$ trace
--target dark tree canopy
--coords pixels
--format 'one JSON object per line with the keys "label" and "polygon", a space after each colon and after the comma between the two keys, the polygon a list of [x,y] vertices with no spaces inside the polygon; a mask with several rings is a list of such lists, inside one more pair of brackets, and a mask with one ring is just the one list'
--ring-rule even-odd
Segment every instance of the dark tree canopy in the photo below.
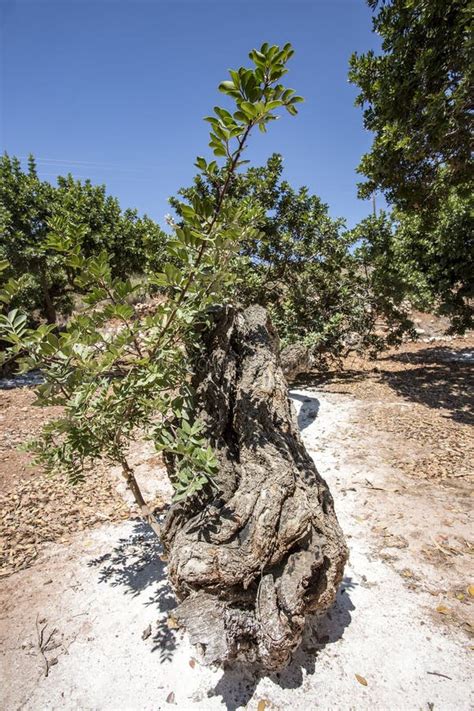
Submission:
{"label": "dark tree canopy", "polygon": [[[235,176],[229,190],[232,199],[237,203],[247,200],[259,210],[257,237],[240,243],[240,254],[233,267],[237,275],[237,296],[240,303],[247,305],[257,303],[267,308],[284,344],[304,342],[320,362],[339,356],[352,346],[375,346],[378,341],[373,332],[377,313],[367,274],[353,248],[359,236],[347,230],[343,219],[330,217],[328,205],[305,187],[294,188],[282,178],[283,160],[279,154],[273,154],[264,166],[249,169]],[[215,197],[215,187],[212,181],[198,176],[193,186],[180,192],[188,199]],[[180,203],[172,201],[178,212]]]}
{"label": "dark tree canopy", "polygon": [[350,78],[361,90],[356,102],[364,108],[364,126],[375,134],[371,151],[363,156],[358,169],[367,179],[360,187],[360,197],[369,197],[375,190],[381,190],[394,208],[391,238],[387,237],[386,224],[377,234],[377,220],[368,219],[358,227],[359,236],[368,246],[367,255],[378,275],[377,282],[387,281],[397,268],[396,283],[404,285],[407,299],[451,317],[453,331],[462,332],[473,325],[472,299],[474,295],[473,284],[473,163],[472,159],[473,97],[472,27],[468,0],[368,0],[368,4],[376,13],[373,20],[374,30],[381,36],[383,53],[353,54],[350,63]]}
{"label": "dark tree canopy", "polygon": [[51,323],[56,321],[58,314],[68,314],[72,307],[73,284],[71,273],[60,253],[49,248],[48,243],[52,230],[52,222],[66,230],[77,229],[80,233],[81,249],[84,256],[89,257],[104,250],[108,253],[113,275],[122,278],[145,269],[147,250],[157,249],[165,237],[156,224],[147,217],[139,217],[135,210],[122,210],[116,199],[106,195],[105,185],[93,185],[88,179],[83,183],[70,175],[58,178],[57,187],[39,178],[33,156],[29,159],[27,172],[23,170],[20,161],[5,154],[0,157],[0,258],[8,261],[9,266],[6,274],[14,283],[11,306],[20,306]]}
{"label": "dark tree canopy", "polygon": [[353,54],[350,61],[350,80],[361,89],[356,103],[364,108],[364,124],[375,136],[371,151],[363,156],[358,170],[368,179],[360,188],[361,197],[369,197],[375,189],[382,190],[389,201],[405,208],[436,200],[440,181],[447,186],[458,186],[473,178],[471,149],[473,94],[472,31],[469,0],[368,0],[369,7],[378,11],[373,20],[373,30],[381,36],[383,53],[377,56],[373,51],[361,55]]}

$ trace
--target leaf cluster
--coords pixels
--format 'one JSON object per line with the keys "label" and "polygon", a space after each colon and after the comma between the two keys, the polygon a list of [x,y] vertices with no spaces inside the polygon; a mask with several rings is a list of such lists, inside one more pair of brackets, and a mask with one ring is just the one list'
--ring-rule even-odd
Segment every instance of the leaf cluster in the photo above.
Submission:
{"label": "leaf cluster", "polygon": [[140,218],[135,210],[122,211],[116,199],[106,195],[105,186],[95,186],[88,180],[81,182],[70,175],[58,178],[56,186],[39,179],[34,159],[30,157],[27,171],[23,170],[20,161],[5,154],[0,158],[0,258],[8,261],[8,269],[5,275],[9,280],[11,306],[21,307],[28,312],[31,322],[42,320],[55,324],[59,317],[68,315],[73,308],[77,289],[70,266],[65,263],[62,251],[55,250],[51,241],[52,231],[60,229],[75,230],[83,256],[90,257],[104,250],[108,253],[112,272],[119,278],[146,271],[147,252],[160,253],[166,235],[146,216]]}
{"label": "leaf cluster", "polygon": [[[119,465],[129,484],[133,472],[127,459],[130,444],[138,435],[152,440],[157,450],[173,458],[175,495],[178,500],[215,487],[217,463],[212,444],[195,414],[194,396],[191,383],[200,343],[199,333],[209,323],[211,307],[231,301],[235,276],[229,267],[240,243],[257,239],[259,210],[249,200],[234,202],[228,194],[253,127],[264,127],[275,118],[276,109],[285,108],[294,115],[299,97],[279,83],[292,52],[291,46],[279,47],[265,45],[250,54],[254,66],[230,72],[231,80],[220,85],[220,90],[235,103],[233,113],[216,106],[211,121],[210,144],[217,159],[208,163],[202,156],[195,161],[203,177],[214,180],[215,197],[195,196],[178,204],[182,220],[165,243],[160,268],[149,270],[146,287],[153,300],[151,308],[144,310],[133,299],[136,287],[129,278],[116,272],[113,255],[107,248],[91,252],[84,247],[91,234],[66,211],[51,216],[46,223],[42,246],[60,259],[74,286],[82,295],[83,308],[75,311],[61,332],[46,324],[30,329],[25,315],[14,309],[0,320],[0,335],[11,347],[6,357],[15,357],[23,370],[40,369],[45,381],[37,391],[39,405],[61,405],[64,416],[48,425],[41,440],[31,445],[39,460],[48,470],[67,470],[73,481],[79,481],[92,463],[102,458]],[[0,296],[9,301],[8,285]]]}
{"label": "leaf cluster", "polygon": [[[236,205],[246,201],[255,206],[258,231],[252,238],[240,240],[239,250],[231,265],[235,278],[236,297],[242,304],[259,303],[269,310],[283,345],[302,341],[310,348],[320,366],[327,365],[354,349],[376,352],[386,341],[375,333],[376,322],[383,316],[388,323],[390,340],[396,340],[407,327],[406,314],[400,307],[396,290],[381,295],[381,285],[374,281],[366,254],[356,248],[362,238],[360,232],[346,230],[344,220],[331,218],[327,205],[305,187],[296,189],[282,179],[283,158],[275,153],[264,165],[235,175],[229,189],[229,197]],[[211,176],[196,175],[193,185],[180,191],[187,199],[216,200],[216,172]],[[180,215],[179,202],[174,200],[173,204]]]}
{"label": "leaf cluster", "polygon": [[353,54],[350,64],[350,80],[361,89],[356,103],[364,109],[364,126],[375,134],[371,150],[363,156],[358,169],[367,179],[360,186],[360,196],[366,198],[379,189],[394,207],[392,237],[388,240],[385,228],[377,238],[373,223],[366,221],[359,229],[375,242],[367,245],[367,253],[373,261],[378,283],[393,277],[392,287],[405,287],[405,298],[450,316],[453,331],[462,332],[473,326],[473,223],[472,199],[474,180],[472,150],[474,78],[472,56],[472,8],[468,0],[368,0],[374,12],[373,27],[382,39],[382,53]]}

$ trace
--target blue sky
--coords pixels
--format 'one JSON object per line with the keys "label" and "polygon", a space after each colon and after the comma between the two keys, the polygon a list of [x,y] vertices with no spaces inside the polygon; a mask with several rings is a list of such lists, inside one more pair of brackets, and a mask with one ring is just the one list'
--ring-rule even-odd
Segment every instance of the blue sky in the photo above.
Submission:
{"label": "blue sky", "polygon": [[329,204],[332,216],[345,216],[350,227],[370,212],[371,204],[357,199],[355,170],[361,155],[371,146],[371,135],[363,130],[361,110],[353,106],[356,90],[346,79],[350,52],[379,48],[378,39],[371,31],[371,13],[363,0],[96,0],[1,0],[0,148],[20,157],[32,152],[38,159],[40,176],[54,182],[56,175],[68,173],[107,185],[108,192],[118,197],[123,207],[135,207],[162,223],[168,209],[167,198],[193,179],[195,155],[209,156],[208,125],[201,120],[224,97],[216,91],[218,83],[227,77],[227,70],[248,63],[248,50],[265,42],[280,44],[290,41],[296,50],[286,82],[306,99],[296,119],[286,114],[271,126],[268,135],[254,134],[246,158],[261,165],[273,151],[284,155],[285,176],[295,187],[304,184]]}

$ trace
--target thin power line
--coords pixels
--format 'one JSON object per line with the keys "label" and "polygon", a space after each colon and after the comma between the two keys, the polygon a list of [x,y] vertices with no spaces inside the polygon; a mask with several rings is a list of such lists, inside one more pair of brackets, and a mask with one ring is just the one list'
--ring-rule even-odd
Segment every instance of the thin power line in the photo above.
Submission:
{"label": "thin power line", "polygon": [[[143,173],[143,171],[138,169],[123,168],[118,165],[114,165],[95,162],[83,161],[64,159],[40,158],[34,157],[35,163],[40,163],[51,164],[53,167],[55,164],[68,166],[69,165],[74,165],[86,167],[95,167],[108,170],[118,170],[124,172]],[[20,155],[19,158],[27,160],[30,156]]]}
{"label": "thin power line", "polygon": [[[153,176],[149,176],[144,175],[140,176],[114,176],[113,180],[126,180],[134,182],[135,181],[148,181],[156,178]],[[75,179],[86,179],[91,180],[91,176],[78,174],[74,171],[69,171]],[[58,173],[46,172],[41,169],[39,171],[42,176],[55,177],[59,177]]]}

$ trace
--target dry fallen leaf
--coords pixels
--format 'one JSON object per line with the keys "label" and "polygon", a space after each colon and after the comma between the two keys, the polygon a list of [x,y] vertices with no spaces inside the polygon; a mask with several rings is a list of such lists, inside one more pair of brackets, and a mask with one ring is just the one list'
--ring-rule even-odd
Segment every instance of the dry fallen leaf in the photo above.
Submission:
{"label": "dry fallen leaf", "polygon": [[167,625],[169,629],[177,629],[179,626],[177,621],[174,617],[170,616],[169,616],[167,620]]}
{"label": "dry fallen leaf", "polygon": [[264,711],[268,704],[268,702],[266,699],[262,699],[258,702],[257,711]]}
{"label": "dry fallen leaf", "polygon": [[474,586],[472,583],[468,588],[468,592],[470,596],[474,597]]}
{"label": "dry fallen leaf", "polygon": [[364,686],[368,686],[368,682],[367,681],[364,677],[358,674],[355,674],[355,677],[360,684]]}
{"label": "dry fallen leaf", "polygon": [[175,704],[175,694],[172,690],[172,692],[170,692],[166,699],[166,702],[170,704]]}
{"label": "dry fallen leaf", "polygon": [[193,658],[192,657],[189,661],[189,666],[192,668],[194,668],[196,664],[196,660]]}
{"label": "dry fallen leaf", "polygon": [[441,604],[437,606],[436,611],[439,613],[444,614],[448,614],[450,611],[448,607],[445,605]]}

